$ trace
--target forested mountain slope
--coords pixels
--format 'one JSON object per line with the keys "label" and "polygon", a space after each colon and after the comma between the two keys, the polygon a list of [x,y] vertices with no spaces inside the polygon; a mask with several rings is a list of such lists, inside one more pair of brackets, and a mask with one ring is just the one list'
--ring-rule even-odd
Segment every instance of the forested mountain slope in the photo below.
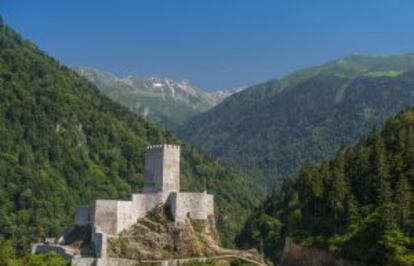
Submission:
{"label": "forested mountain slope", "polygon": [[98,198],[128,198],[132,192],[138,191],[142,186],[142,181],[145,147],[150,144],[169,143],[182,145],[182,188],[187,191],[204,191],[204,180],[206,180],[208,192],[215,194],[219,230],[225,243],[229,244],[246,216],[262,195],[256,187],[247,182],[243,173],[205,156],[197,150],[182,142],[166,131],[145,121],[99,93],[94,85],[40,50],[33,44],[24,40],[4,23],[0,23],[0,240],[7,239],[14,241],[20,247],[38,238],[61,233],[64,228],[72,222],[74,209],[81,204],[89,203]]}
{"label": "forested mountain slope", "polygon": [[274,80],[252,87],[230,97],[214,108],[190,120],[177,129],[177,133],[191,143],[214,155],[230,160],[255,174],[262,183],[274,186],[284,177],[296,174],[302,162],[306,160],[320,161],[332,156],[342,144],[352,144],[360,137],[370,132],[373,128],[381,126],[388,117],[414,104],[414,90],[413,73],[404,73],[414,67],[414,55],[406,55],[398,57],[376,57],[352,56],[337,60],[318,67],[314,67],[294,73],[281,80]]}
{"label": "forested mountain slope", "polygon": [[285,182],[280,192],[268,198],[256,211],[248,221],[238,239],[239,246],[258,246],[263,238],[266,254],[277,260],[277,250],[281,250],[285,237],[289,236],[302,245],[327,249],[349,259],[360,261],[367,265],[414,265],[414,108],[388,120],[382,131],[375,131],[367,138],[362,140],[352,148],[341,148],[332,160],[319,164],[305,164],[296,178]]}
{"label": "forested mountain slope", "polygon": [[201,113],[211,108],[215,104],[213,99],[207,93],[185,81],[175,81],[168,78],[154,77],[146,79],[141,79],[133,76],[129,76],[125,78],[119,78],[109,73],[95,69],[82,67],[75,69],[79,74],[85,77],[90,81],[104,94],[114,101],[126,107],[131,111],[150,121],[158,123],[168,128],[173,128],[180,124],[189,118]]}

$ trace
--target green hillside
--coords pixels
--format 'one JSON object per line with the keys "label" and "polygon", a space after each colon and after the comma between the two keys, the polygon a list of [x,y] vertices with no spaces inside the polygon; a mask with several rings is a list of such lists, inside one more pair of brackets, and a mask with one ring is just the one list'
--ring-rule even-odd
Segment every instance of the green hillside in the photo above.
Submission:
{"label": "green hillside", "polygon": [[387,77],[385,76],[394,77],[414,67],[414,54],[406,54],[399,56],[371,56],[354,54],[353,55],[342,58],[317,66],[306,68],[288,75],[281,80],[282,88],[283,89],[315,76],[319,74],[330,75],[347,78],[353,78],[361,76],[371,76],[376,77],[380,76]]}
{"label": "green hillside", "polygon": [[411,74],[403,74],[414,67],[414,54],[395,57],[378,57],[352,56],[296,72],[280,80],[273,80],[250,88],[230,97],[214,108],[190,120],[176,130],[179,135],[194,145],[216,156],[223,158],[251,171],[261,183],[273,186],[279,183],[282,178],[296,174],[300,166],[305,160],[320,161],[328,158],[334,154],[341,145],[353,143],[376,127],[380,127],[388,117],[414,104],[414,82]]}
{"label": "green hillside", "polygon": [[37,48],[34,44],[24,40],[7,26],[0,22],[0,241],[6,239],[13,241],[20,247],[25,246],[30,242],[48,236],[56,236],[72,223],[74,210],[78,205],[88,203],[98,198],[128,198],[132,192],[139,191],[142,186],[142,178],[144,162],[144,150],[148,144],[171,143],[182,145],[182,186],[183,190],[200,191],[204,190],[204,180],[207,180],[208,191],[215,194],[217,219],[220,232],[225,243],[230,244],[235,234],[240,228],[243,220],[260,198],[261,193],[256,187],[248,183],[244,174],[202,154],[197,150],[182,142],[166,131],[145,121],[99,93],[95,86]]}
{"label": "green hillside", "polygon": [[258,246],[262,238],[266,253],[277,260],[277,250],[281,250],[285,237],[290,236],[297,242],[305,246],[319,247],[329,250],[349,259],[362,262],[366,265],[414,265],[414,108],[389,119],[382,131],[376,131],[352,148],[342,148],[332,160],[319,164],[305,164],[296,179],[286,181],[279,193],[269,197],[247,222],[244,229],[238,238],[239,246]]}

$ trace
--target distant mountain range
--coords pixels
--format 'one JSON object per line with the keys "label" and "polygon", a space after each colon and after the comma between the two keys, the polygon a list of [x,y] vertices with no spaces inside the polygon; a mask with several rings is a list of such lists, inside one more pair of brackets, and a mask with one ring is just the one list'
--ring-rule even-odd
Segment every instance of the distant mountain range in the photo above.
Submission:
{"label": "distant mountain range", "polygon": [[220,104],[206,112],[192,118],[176,129],[176,133],[196,146],[214,155],[228,160],[246,169],[263,184],[274,186],[283,178],[297,174],[299,167],[305,160],[318,161],[330,158],[341,145],[353,143],[376,127],[381,126],[388,117],[406,108],[414,105],[414,85],[413,72],[409,71],[414,68],[414,53],[401,56],[377,57],[354,55],[332,61],[322,65],[308,68],[293,73],[281,79],[276,79],[250,87],[229,97]]}
{"label": "distant mountain range", "polygon": [[159,123],[168,128],[173,128],[182,123],[186,120],[211,108],[229,96],[241,90],[239,89],[223,90],[211,93],[207,93],[186,81],[177,81],[164,77],[151,77],[146,79],[142,79],[134,76],[128,76],[124,78],[119,78],[110,73],[91,68],[82,67],[74,69],[80,74],[96,85],[101,92],[113,100],[125,106],[130,110],[151,121]]}

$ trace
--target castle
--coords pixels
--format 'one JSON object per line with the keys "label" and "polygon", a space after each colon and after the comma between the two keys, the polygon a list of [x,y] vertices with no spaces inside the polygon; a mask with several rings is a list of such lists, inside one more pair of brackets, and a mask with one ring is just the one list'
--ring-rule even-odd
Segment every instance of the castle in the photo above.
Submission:
{"label": "castle", "polygon": [[75,215],[75,226],[89,226],[93,229],[91,238],[95,251],[96,257],[106,257],[107,241],[108,237],[114,236],[137,222],[138,219],[145,217],[147,213],[161,204],[169,207],[174,221],[178,223],[183,221],[187,218],[205,220],[211,215],[214,215],[214,196],[205,192],[201,193],[196,193],[180,192],[180,147],[175,145],[154,145],[148,147],[145,156],[144,186],[143,193],[132,194],[131,201],[107,200],[97,200],[92,204],[78,208]]}

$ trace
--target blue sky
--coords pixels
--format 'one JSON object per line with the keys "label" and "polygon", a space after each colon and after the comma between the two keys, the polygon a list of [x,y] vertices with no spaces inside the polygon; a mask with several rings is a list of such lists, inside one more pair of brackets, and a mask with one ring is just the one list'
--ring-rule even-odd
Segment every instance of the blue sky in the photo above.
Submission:
{"label": "blue sky", "polygon": [[295,70],[353,53],[384,55],[414,52],[414,1],[408,0],[260,0],[71,0],[62,1],[52,0],[27,1],[23,0],[0,0],[0,13],[6,21],[26,38],[31,40],[44,50],[64,63],[73,66],[91,66],[121,75],[134,74],[139,76],[162,75],[178,79],[187,79],[199,87],[209,90],[221,89],[256,83],[280,76]]}

